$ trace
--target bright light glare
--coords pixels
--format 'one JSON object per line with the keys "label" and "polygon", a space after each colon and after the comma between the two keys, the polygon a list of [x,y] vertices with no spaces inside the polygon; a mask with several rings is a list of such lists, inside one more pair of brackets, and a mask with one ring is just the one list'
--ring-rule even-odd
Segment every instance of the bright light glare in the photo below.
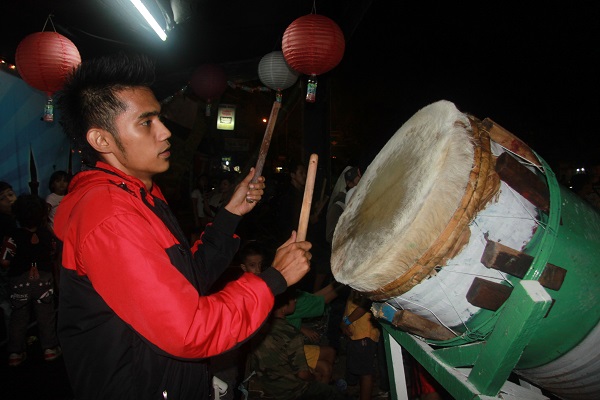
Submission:
{"label": "bright light glare", "polygon": [[147,9],[141,1],[142,0],[130,0],[132,3],[150,25],[160,38],[163,41],[165,41],[167,37],[166,33],[162,29]]}

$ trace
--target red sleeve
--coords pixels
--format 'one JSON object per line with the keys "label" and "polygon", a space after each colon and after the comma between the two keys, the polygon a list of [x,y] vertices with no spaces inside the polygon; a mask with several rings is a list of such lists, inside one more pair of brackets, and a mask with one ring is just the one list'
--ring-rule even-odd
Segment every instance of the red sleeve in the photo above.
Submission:
{"label": "red sleeve", "polygon": [[85,265],[85,271],[95,289],[116,314],[150,342],[171,355],[186,358],[204,358],[223,352],[249,337],[265,320],[273,305],[273,295],[263,280],[251,274],[246,274],[237,281],[226,286],[223,291],[209,296],[201,296],[185,277],[172,265],[159,238],[146,219],[138,215],[127,214],[112,217],[98,225],[83,241],[76,265]]}

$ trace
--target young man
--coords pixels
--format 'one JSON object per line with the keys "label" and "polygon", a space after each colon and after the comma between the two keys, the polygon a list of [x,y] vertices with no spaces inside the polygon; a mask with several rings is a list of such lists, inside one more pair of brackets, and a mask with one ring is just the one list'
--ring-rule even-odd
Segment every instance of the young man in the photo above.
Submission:
{"label": "young man", "polygon": [[58,101],[63,128],[74,141],[87,167],[74,177],[55,217],[55,233],[64,243],[61,273],[58,330],[66,366],[76,399],[207,399],[209,395],[209,377],[204,359],[228,350],[249,337],[264,321],[272,307],[274,296],[299,280],[309,269],[310,242],[295,243],[295,232],[278,250],[272,266],[258,276],[247,274],[218,292],[206,296],[211,285],[228,266],[239,245],[239,239],[232,234],[241,217],[253,209],[263,195],[264,177],[252,184],[253,171],[239,184],[230,201],[219,213],[190,250],[184,234],[152,178],[169,167],[171,133],[160,120],[160,105],[149,87],[153,79],[153,67],[145,57],[119,55],[83,62],[67,80]]}

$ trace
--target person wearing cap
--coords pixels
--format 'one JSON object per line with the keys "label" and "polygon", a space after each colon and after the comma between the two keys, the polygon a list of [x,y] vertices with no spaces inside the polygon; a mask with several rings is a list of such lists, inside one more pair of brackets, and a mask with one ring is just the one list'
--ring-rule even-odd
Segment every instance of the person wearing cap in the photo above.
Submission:
{"label": "person wearing cap", "polygon": [[[334,193],[332,193],[332,200],[329,205],[326,217],[326,239],[329,244],[332,244],[333,236],[338,220],[345,208],[346,200],[346,196],[348,192],[353,190],[358,184],[362,176],[359,167],[346,167],[343,172],[343,178],[345,183],[345,187],[336,189],[334,188]],[[335,187],[339,187],[337,183]]]}

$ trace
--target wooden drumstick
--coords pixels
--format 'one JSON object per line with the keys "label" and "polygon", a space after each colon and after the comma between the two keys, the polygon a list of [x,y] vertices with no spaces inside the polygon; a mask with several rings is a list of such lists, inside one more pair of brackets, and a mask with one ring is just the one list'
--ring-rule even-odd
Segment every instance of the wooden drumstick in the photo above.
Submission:
{"label": "wooden drumstick", "polygon": [[256,183],[261,175],[270,144],[270,142],[281,104],[279,101],[275,101],[273,104],[269,119],[266,128],[259,154],[255,168],[254,176],[251,181],[252,183]]}
{"label": "wooden drumstick", "polygon": [[311,154],[308,167],[307,176],[304,193],[297,234],[297,242],[306,240],[307,229],[310,216],[316,173],[318,161],[318,154]]}

